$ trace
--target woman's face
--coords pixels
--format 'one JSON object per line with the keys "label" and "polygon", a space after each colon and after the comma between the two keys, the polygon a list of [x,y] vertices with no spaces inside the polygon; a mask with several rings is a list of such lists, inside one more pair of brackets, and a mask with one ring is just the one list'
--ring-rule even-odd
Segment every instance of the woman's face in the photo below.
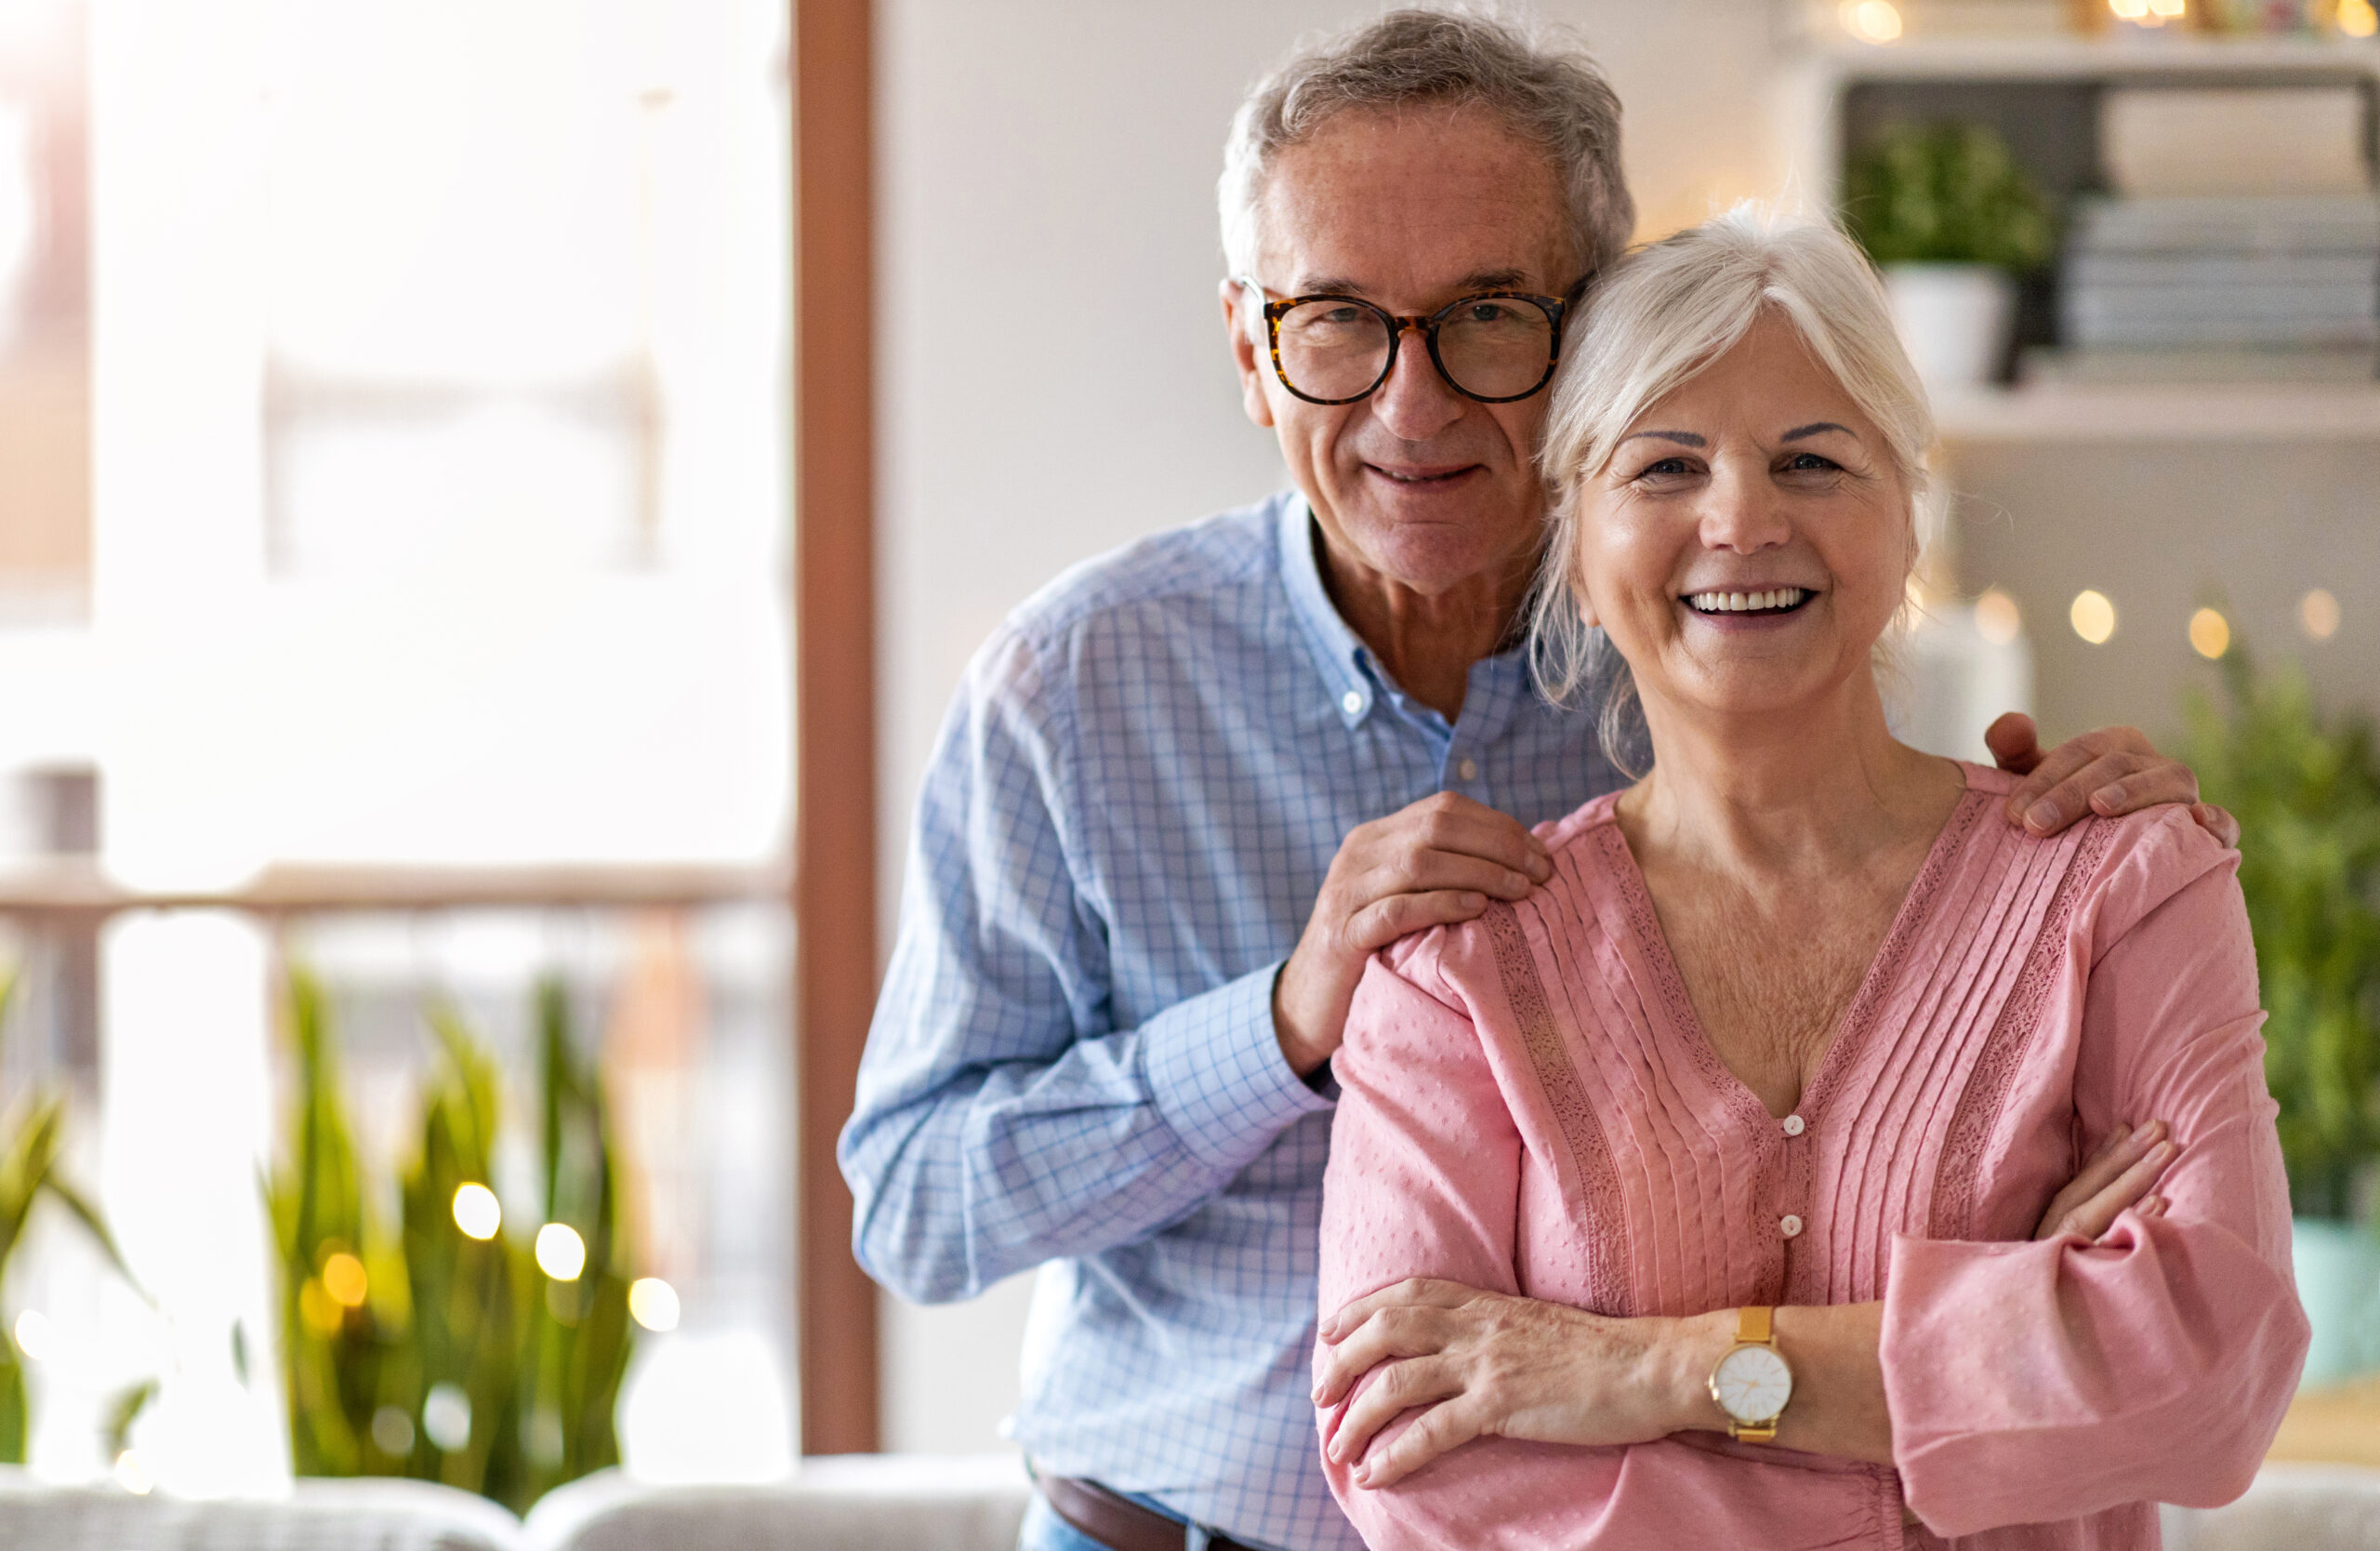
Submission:
{"label": "woman's face", "polygon": [[1607,469],[1581,483],[1579,590],[1582,606],[1629,663],[1650,715],[1673,706],[1726,714],[1808,709],[1870,673],[1870,652],[1901,603],[1912,547],[1909,493],[1881,433],[1783,320],[1764,316],[1727,353],[1652,406],[1627,429]]}

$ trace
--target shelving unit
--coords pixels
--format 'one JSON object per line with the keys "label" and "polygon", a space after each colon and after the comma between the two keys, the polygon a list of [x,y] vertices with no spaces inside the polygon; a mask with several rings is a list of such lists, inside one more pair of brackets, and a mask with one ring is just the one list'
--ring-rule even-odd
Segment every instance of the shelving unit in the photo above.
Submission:
{"label": "shelving unit", "polygon": [[2193,384],[2171,386],[2029,386],[1943,398],[1934,404],[1941,440],[1951,446],[2021,444],[2198,442],[2236,443],[2319,442],[2380,442],[2380,385]]}
{"label": "shelving unit", "polygon": [[[2380,93],[2380,42],[2320,38],[2223,38],[2193,33],[2113,33],[2098,37],[1923,37],[1878,46],[1835,37],[1805,42],[1783,78],[1779,106],[1796,182],[1813,205],[1836,205],[1844,162],[1846,99],[1860,86],[1906,87],[1937,82],[1954,91],[1980,86],[2124,84],[2153,80],[2250,84],[2358,83]],[[2132,386],[2031,385],[1958,396],[1935,406],[1943,439],[1948,446],[2188,440],[2240,443],[2380,442],[2380,384],[2192,384]]]}

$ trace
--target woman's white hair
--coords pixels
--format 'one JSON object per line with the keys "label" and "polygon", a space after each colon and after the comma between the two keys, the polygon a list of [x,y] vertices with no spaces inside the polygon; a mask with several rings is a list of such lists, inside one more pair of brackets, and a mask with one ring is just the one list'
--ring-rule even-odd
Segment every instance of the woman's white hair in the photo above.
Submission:
{"label": "woman's white hair", "polygon": [[1626,665],[1582,616],[1579,586],[1582,484],[1606,470],[1630,424],[1733,347],[1765,315],[1785,320],[1882,434],[1911,504],[1911,561],[1915,561],[1914,503],[1924,485],[1934,425],[1926,395],[1901,344],[1882,282],[1854,243],[1831,225],[1787,220],[1758,205],[1748,205],[1630,254],[1598,281],[1554,382],[1540,464],[1548,485],[1550,536],[1529,609],[1532,667],[1541,692],[1559,704],[1591,683],[1606,682],[1601,732],[1606,754],[1630,769],[1634,688]]}
{"label": "woman's white hair", "polygon": [[1336,34],[1304,40],[1280,68],[1251,88],[1233,121],[1218,191],[1223,250],[1234,277],[1254,276],[1263,241],[1258,223],[1266,183],[1278,153],[1311,138],[1339,113],[1352,110],[1393,110],[1426,104],[1482,106],[1501,117],[1514,133],[1544,148],[1565,187],[1574,260],[1589,271],[1616,259],[1629,240],[1634,213],[1620,164],[1620,103],[1593,60],[1567,36],[1554,29],[1500,19],[1482,10],[1444,7],[1395,9]]}

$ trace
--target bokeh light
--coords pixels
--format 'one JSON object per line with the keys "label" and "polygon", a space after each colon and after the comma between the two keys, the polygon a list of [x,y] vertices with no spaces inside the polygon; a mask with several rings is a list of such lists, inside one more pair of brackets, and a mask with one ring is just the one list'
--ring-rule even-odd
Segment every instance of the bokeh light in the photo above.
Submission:
{"label": "bokeh light", "polygon": [[535,1243],[535,1254],[537,1265],[547,1276],[558,1281],[573,1281],[579,1277],[585,1266],[586,1253],[584,1242],[575,1229],[562,1223],[549,1223],[539,1229]]}
{"label": "bokeh light", "polygon": [[2340,606],[2335,597],[2329,590],[2317,588],[2307,592],[2301,600],[2298,612],[2301,626],[2307,636],[2316,641],[2327,640],[2337,631],[2341,621]]}
{"label": "bokeh light", "polygon": [[484,1240],[493,1238],[501,1226],[502,1212],[499,1200],[486,1185],[468,1181],[457,1187],[453,1200],[452,1213],[457,1227],[470,1239]]}
{"label": "bokeh light", "polygon": [[335,1334],[342,1326],[345,1308],[326,1289],[319,1278],[309,1278],[300,1287],[298,1300],[300,1317],[310,1328],[325,1336]]}
{"label": "bokeh light", "polygon": [[2085,642],[2095,645],[2106,643],[2116,631],[2117,613],[2112,601],[2101,591],[2086,589],[2076,595],[2069,608],[2069,622],[2076,634]]}
{"label": "bokeh light", "polygon": [[2380,10],[2376,10],[2371,0],[2340,0],[2335,14],[2336,25],[2341,33],[2348,37],[2368,38],[2380,32]]}
{"label": "bokeh light", "polygon": [[1984,591],[1975,603],[1975,621],[1978,631],[1986,641],[1994,645],[2007,645],[2016,641],[2022,630],[2021,613],[2014,598],[2003,590],[1993,587]]}
{"label": "bokeh light", "polygon": [[470,1438],[472,1417],[469,1398],[460,1386],[451,1382],[443,1382],[432,1386],[425,1399],[422,1410],[422,1426],[433,1446],[445,1452],[455,1452],[466,1447]]}
{"label": "bokeh light", "polygon": [[2191,646],[2201,656],[2212,660],[2219,658],[2227,652],[2231,640],[2231,630],[2228,621],[2221,613],[2211,607],[2202,607],[2191,615],[2188,627],[2188,637]]}
{"label": "bokeh light", "polygon": [[1880,44],[1893,42],[1902,34],[1903,23],[1898,9],[1887,0],[1849,0],[1842,7],[1843,21],[1847,31],[1864,41]]}
{"label": "bokeh light", "polygon": [[681,1318],[681,1304],[675,1290],[666,1281],[656,1278],[641,1278],[632,1282],[628,1293],[629,1311],[638,1323],[649,1331],[666,1332],[676,1329]]}
{"label": "bokeh light", "polygon": [[354,1254],[342,1251],[332,1254],[324,1260],[322,1274],[322,1284],[326,1293],[338,1304],[348,1308],[361,1307],[368,1295],[368,1279],[364,1266]]}
{"label": "bokeh light", "polygon": [[370,1424],[370,1435],[375,1445],[383,1454],[402,1459],[411,1453],[415,1438],[415,1428],[412,1420],[402,1408],[392,1405],[383,1405],[375,1412]]}
{"label": "bokeh light", "polygon": [[152,1490],[152,1478],[137,1453],[129,1449],[117,1455],[112,1471],[113,1480],[123,1491],[135,1495],[145,1495]]}
{"label": "bokeh light", "polygon": [[26,1309],[20,1313],[14,1326],[15,1343],[27,1359],[37,1361],[46,1360],[54,1355],[58,1345],[56,1328],[46,1314],[38,1309]]}

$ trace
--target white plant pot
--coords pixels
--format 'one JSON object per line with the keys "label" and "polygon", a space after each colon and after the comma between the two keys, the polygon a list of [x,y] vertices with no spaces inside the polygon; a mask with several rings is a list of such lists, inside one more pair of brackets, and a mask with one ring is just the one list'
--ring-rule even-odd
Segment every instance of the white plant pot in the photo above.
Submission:
{"label": "white plant pot", "polygon": [[2312,1340],[2301,1383],[2308,1389],[2339,1384],[2372,1370],[2380,1360],[2380,1239],[2365,1225],[2300,1218],[2293,1223],[2293,1262],[2300,1300],[2312,1327]]}
{"label": "white plant pot", "polygon": [[2006,354],[2017,296],[2015,282],[2003,269],[1984,264],[1914,262],[1885,266],[1884,280],[1903,342],[1924,386],[1933,393],[1970,391],[1992,383]]}

